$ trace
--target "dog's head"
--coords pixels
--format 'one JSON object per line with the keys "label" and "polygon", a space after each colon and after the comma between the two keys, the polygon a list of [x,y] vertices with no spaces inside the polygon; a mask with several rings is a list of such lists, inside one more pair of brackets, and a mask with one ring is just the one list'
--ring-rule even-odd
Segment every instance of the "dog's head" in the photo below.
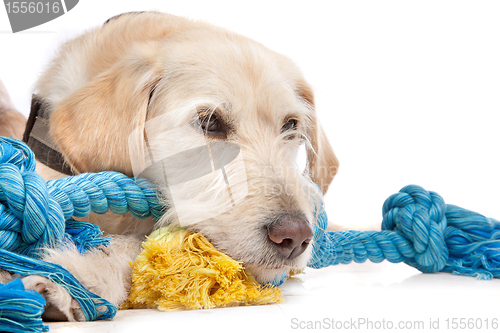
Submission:
{"label": "dog's head", "polygon": [[[338,162],[315,113],[313,93],[294,64],[288,59],[247,38],[204,24],[181,22],[190,28],[159,38],[145,38],[132,43],[109,63],[92,64],[93,73],[90,79],[56,105],[50,117],[51,132],[69,164],[80,173],[113,170],[144,176],[157,183],[164,199],[171,207],[160,223],[178,223],[204,235],[218,248],[246,266],[260,282],[268,282],[289,269],[304,267],[309,256],[315,220],[313,213],[320,191],[325,193],[337,170]],[[151,29],[159,29],[150,20],[173,20],[170,16],[144,14],[131,18],[121,17],[109,23],[100,30],[128,28],[134,24],[150,24],[150,34],[158,34]],[[304,147],[307,163],[304,170],[299,167],[296,159]]]}

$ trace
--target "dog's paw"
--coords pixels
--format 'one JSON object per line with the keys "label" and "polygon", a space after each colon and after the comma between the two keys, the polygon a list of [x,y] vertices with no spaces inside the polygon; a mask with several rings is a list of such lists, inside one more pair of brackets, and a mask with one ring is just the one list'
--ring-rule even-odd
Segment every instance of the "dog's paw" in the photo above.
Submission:
{"label": "dog's paw", "polygon": [[70,296],[66,289],[44,277],[36,275],[32,275],[23,278],[22,281],[25,287],[25,288],[33,290],[42,295],[46,301],[45,309],[42,318],[49,321],[86,321],[85,317],[77,301]]}

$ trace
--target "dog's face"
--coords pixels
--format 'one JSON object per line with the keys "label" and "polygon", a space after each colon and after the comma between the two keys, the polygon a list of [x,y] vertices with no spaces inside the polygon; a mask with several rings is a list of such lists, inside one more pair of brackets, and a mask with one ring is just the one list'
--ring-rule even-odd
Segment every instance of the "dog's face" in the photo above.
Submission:
{"label": "dog's face", "polygon": [[[158,185],[163,197],[171,207],[160,223],[178,223],[204,235],[219,249],[244,264],[260,283],[269,282],[291,268],[305,267],[310,253],[315,204],[318,200],[319,190],[326,191],[338,167],[338,162],[316,118],[312,92],[293,63],[289,60],[246,38],[206,25],[199,25],[196,29],[159,40],[148,40],[133,44],[111,65],[56,105],[51,116],[51,130],[69,163],[80,172],[110,169],[147,177]],[[296,164],[300,146],[306,147],[308,163],[304,171]],[[114,29],[120,29],[119,22],[125,18],[116,19]],[[200,147],[207,152],[208,159],[202,158]],[[198,172],[208,164],[209,172]]]}

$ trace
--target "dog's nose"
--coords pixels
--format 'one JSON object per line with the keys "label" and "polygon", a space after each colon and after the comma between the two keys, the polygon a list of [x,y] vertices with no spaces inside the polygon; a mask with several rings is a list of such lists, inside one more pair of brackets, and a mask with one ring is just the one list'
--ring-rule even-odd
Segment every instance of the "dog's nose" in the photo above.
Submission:
{"label": "dog's nose", "polygon": [[268,226],[268,236],[271,241],[276,244],[278,253],[286,259],[291,259],[295,258],[304,252],[311,241],[313,237],[313,231],[308,221],[300,219],[286,217],[272,223],[272,224]]}

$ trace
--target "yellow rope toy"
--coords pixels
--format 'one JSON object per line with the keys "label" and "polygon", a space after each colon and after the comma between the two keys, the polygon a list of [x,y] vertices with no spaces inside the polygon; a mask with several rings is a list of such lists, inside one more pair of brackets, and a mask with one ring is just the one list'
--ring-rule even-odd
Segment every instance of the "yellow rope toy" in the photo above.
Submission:
{"label": "yellow rope toy", "polygon": [[202,235],[192,233],[180,227],[172,229],[166,227],[153,232],[143,244],[143,249],[141,253],[131,265],[133,270],[131,291],[128,301],[121,308],[157,308],[163,311],[168,311],[186,309],[196,309],[245,305],[259,305],[282,302],[283,298],[280,290],[276,287],[268,285],[264,286],[259,285],[251,275],[245,271],[241,263],[220,252]]}

